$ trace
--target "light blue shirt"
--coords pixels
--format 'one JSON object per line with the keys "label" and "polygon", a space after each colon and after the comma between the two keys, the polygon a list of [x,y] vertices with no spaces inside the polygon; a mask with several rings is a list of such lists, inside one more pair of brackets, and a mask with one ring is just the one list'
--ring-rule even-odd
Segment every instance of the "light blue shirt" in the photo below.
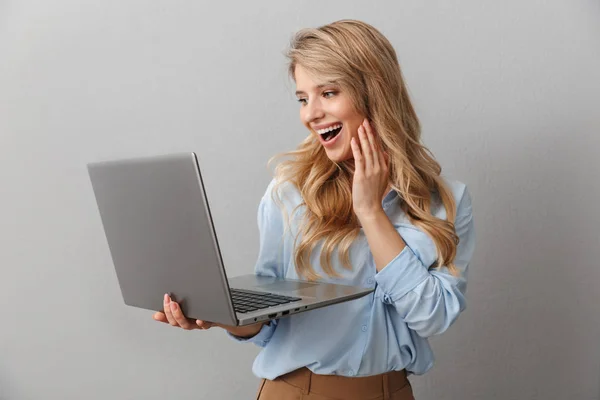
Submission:
{"label": "light blue shirt", "polygon": [[[451,275],[445,267],[439,270],[427,270],[437,258],[435,245],[427,235],[412,224],[400,207],[401,197],[394,191],[389,192],[382,202],[384,210],[406,244],[405,248],[378,273],[363,230],[350,249],[351,272],[343,268],[335,252],[332,258],[333,265],[343,278],[330,278],[320,267],[318,246],[311,258],[313,268],[328,282],[376,288],[374,292],[362,298],[282,318],[262,327],[261,332],[249,339],[241,339],[229,334],[234,340],[253,343],[263,348],[253,363],[253,373],[260,378],[271,379],[305,366],[315,373],[349,376],[366,376],[405,369],[412,374],[423,374],[433,366],[434,356],[427,338],[446,331],[464,309],[468,267],[475,247],[475,236],[470,193],[464,183],[446,180],[457,204],[456,231],[460,239],[454,264],[460,273],[458,277]],[[257,211],[260,236],[260,247],[255,274],[299,279],[295,269],[293,244],[302,212],[302,207],[293,216],[290,229],[286,230],[280,209],[271,197],[275,181],[271,181]],[[278,190],[288,213],[303,201],[299,192],[292,184],[287,183]],[[432,211],[435,216],[446,220],[446,212],[440,201],[432,203]]]}

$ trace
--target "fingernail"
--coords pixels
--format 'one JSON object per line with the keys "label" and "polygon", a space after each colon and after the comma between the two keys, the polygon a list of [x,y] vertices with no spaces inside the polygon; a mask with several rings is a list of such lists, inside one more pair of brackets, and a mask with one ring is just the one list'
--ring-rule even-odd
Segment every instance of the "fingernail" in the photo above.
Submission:
{"label": "fingernail", "polygon": [[172,311],[176,311],[177,309],[177,303],[175,302],[171,302],[170,305],[170,307]]}
{"label": "fingernail", "polygon": [[168,293],[167,294],[166,293],[164,297],[164,301],[167,305],[170,301],[170,297]]}

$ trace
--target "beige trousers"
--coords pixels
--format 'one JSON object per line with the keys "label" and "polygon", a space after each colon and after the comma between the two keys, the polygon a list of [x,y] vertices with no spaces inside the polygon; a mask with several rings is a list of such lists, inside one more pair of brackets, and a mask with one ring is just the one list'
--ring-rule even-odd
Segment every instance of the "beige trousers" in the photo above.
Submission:
{"label": "beige trousers", "polygon": [[271,380],[265,379],[261,380],[256,398],[258,400],[397,400],[414,400],[412,388],[404,370],[390,372],[379,375],[364,377],[348,377],[333,375],[323,375],[315,374],[305,367]]}

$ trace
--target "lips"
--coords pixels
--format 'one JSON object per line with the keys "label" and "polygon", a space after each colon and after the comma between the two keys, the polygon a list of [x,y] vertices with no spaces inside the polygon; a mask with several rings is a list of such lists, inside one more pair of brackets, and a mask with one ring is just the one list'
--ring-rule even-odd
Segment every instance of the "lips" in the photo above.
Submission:
{"label": "lips", "polygon": [[312,126],[312,129],[316,131],[317,133],[321,134],[325,132],[327,130],[331,130],[331,128],[339,126],[343,125],[342,124],[341,122],[333,122],[335,123],[316,125],[318,126]]}
{"label": "lips", "polygon": [[339,127],[334,128],[336,129],[329,130],[326,132],[322,134],[320,134],[320,135],[326,143],[327,142],[331,140],[339,134],[342,129],[342,127],[340,124]]}
{"label": "lips", "polygon": [[342,127],[326,133],[324,134],[318,134],[319,139],[321,143],[324,147],[329,147],[333,146],[342,135],[342,134],[344,130],[343,125]]}
{"label": "lips", "polygon": [[342,129],[343,125],[338,122],[333,124],[314,126],[313,129],[319,136],[322,142],[328,142],[332,140],[335,136],[339,134]]}

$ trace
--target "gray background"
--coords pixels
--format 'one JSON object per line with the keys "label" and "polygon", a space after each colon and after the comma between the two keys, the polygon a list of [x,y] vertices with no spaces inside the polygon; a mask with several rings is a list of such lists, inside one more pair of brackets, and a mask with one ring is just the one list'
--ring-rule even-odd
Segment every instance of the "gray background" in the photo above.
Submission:
{"label": "gray background", "polygon": [[293,31],[343,18],[363,19],[379,28],[395,45],[423,127],[424,139],[444,167],[444,174],[469,184],[473,197],[479,241],[470,274],[468,310],[447,333],[432,340],[439,361],[428,375],[411,379],[418,399],[599,399],[600,391],[599,195],[600,113],[600,4],[596,1],[401,1],[257,2],[22,0],[0,0],[0,305],[0,399],[244,399],[253,397],[259,381],[250,373],[256,347],[233,343],[219,330],[185,332],[152,321],[150,312],[123,306],[85,166],[91,160],[195,150],[200,156],[229,275],[251,272],[257,253],[256,206],[270,178],[266,162],[271,155],[294,147],[305,136],[282,54]]}

